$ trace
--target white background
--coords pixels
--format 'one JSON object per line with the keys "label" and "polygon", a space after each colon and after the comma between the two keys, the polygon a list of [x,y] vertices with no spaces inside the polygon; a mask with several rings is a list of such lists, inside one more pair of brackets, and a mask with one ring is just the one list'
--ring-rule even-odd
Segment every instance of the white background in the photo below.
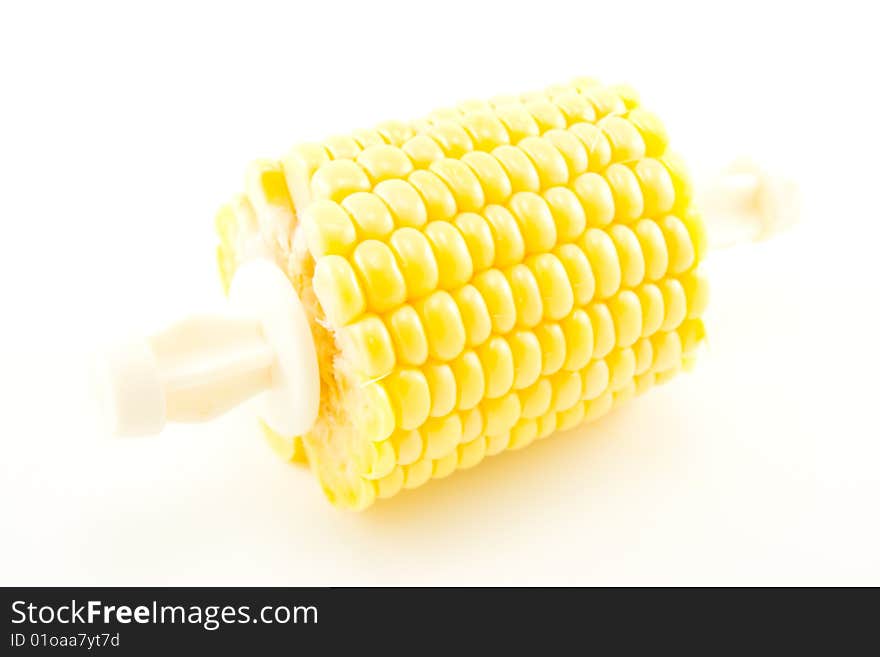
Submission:
{"label": "white background", "polygon": [[[876,423],[880,366],[878,246],[880,217],[876,21],[864,3],[814,3],[534,2],[225,3],[12,2],[0,7],[0,400],[0,584],[318,584],[880,584],[880,432]],[[354,515],[331,508],[307,472],[279,461],[263,442],[248,408],[205,426],[175,427],[152,439],[113,441],[97,431],[85,382],[91,350],[127,332],[149,330],[184,312],[222,303],[214,265],[213,213],[240,185],[244,166],[252,157],[281,155],[291,144],[393,118],[410,118],[455,101],[535,88],[583,74],[632,84],[667,123],[675,146],[698,172],[748,152],[797,177],[804,193],[803,225],[770,243],[722,252],[707,263],[713,280],[709,347],[696,370],[590,427],[487,462]]]}

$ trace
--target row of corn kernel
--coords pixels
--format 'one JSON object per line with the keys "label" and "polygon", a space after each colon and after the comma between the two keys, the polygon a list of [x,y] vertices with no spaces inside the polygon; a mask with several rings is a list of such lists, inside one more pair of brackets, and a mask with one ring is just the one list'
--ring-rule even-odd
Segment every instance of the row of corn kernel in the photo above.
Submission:
{"label": "row of corn kernel", "polygon": [[[678,278],[666,278],[656,283],[644,283],[634,290],[624,290],[611,299],[575,309],[558,322],[550,321],[530,326],[531,330],[507,331],[514,326],[501,326],[507,335],[492,335],[488,316],[481,322],[484,326],[466,350],[465,337],[459,336],[451,351],[429,351],[428,339],[448,350],[451,343],[437,341],[432,334],[457,316],[451,307],[438,309],[436,320],[426,322],[431,329],[426,336],[417,312],[409,307],[412,316],[391,315],[398,320],[390,325],[396,352],[384,335],[381,322],[367,328],[357,349],[365,349],[374,366],[382,361],[373,352],[398,354],[397,361],[390,361],[380,378],[401,426],[407,429],[419,426],[427,417],[444,415],[454,408],[468,409],[485,398],[495,398],[513,389],[529,386],[540,375],[550,375],[561,369],[572,370],[581,368],[593,358],[603,358],[614,346],[628,347],[639,338],[674,329],[687,317],[693,318],[701,316],[707,300],[707,283],[698,271],[693,270]],[[398,361],[403,364],[424,365],[421,369],[402,366],[394,368]],[[477,299],[481,298],[475,288],[467,285],[462,291],[471,290]],[[517,314],[512,310],[509,314],[511,325]],[[448,357],[448,362],[437,360],[437,356]],[[380,370],[366,370],[373,375]],[[435,359],[428,363],[429,354]]]}
{"label": "row of corn kernel", "polygon": [[[320,257],[316,271],[317,291],[330,321],[337,325],[349,324],[370,305],[380,312],[396,307],[408,299],[417,299],[437,287],[450,290],[468,280],[474,273],[489,266],[504,267],[520,262],[529,251],[549,250],[556,244],[556,225],[571,225],[567,219],[555,220],[550,211],[539,220],[535,210],[524,210],[514,201],[514,214],[501,206],[488,206],[482,216],[472,212],[460,215],[454,224],[442,221],[431,222],[423,232],[403,227],[392,234],[389,245],[372,239],[361,243],[351,256],[354,266],[342,255],[336,254]],[[586,228],[578,241],[583,250],[592,256],[598,271],[607,282],[599,290],[614,290],[622,279],[631,286],[645,275],[656,280],[669,271],[676,273],[686,270],[700,257],[705,241],[698,218],[687,212],[682,220],[674,215],[663,216],[660,220],[642,219],[632,226],[612,225],[606,235],[597,229]],[[515,197],[524,205],[538,198],[523,193]],[[569,249],[571,267],[578,266],[576,252]],[[569,239],[581,231],[572,231],[563,236]],[[335,224],[325,217],[324,228]],[[530,237],[528,250],[522,232]],[[557,210],[556,216],[563,217],[562,211]]]}
{"label": "row of corn kernel", "polygon": [[[392,200],[407,202],[405,196],[414,197],[404,181],[431,201],[431,210],[453,215],[449,194],[439,189],[437,176],[448,186],[461,211],[480,208],[486,202],[504,202],[512,189],[535,192],[555,186],[565,185],[586,172],[603,173],[621,203],[620,213],[638,216],[631,208],[641,209],[647,199],[649,207],[662,204],[673,190],[669,176],[656,165],[657,157],[647,156],[645,141],[636,127],[625,117],[608,117],[597,124],[577,123],[564,130],[553,131],[542,137],[527,137],[515,145],[502,144],[488,151],[446,152],[439,147],[415,151],[388,145],[370,146],[353,159],[328,160],[319,164],[306,179],[310,201],[327,200],[341,202],[349,195],[373,189],[382,196],[401,197]],[[426,213],[417,211],[410,216],[401,216],[408,226],[422,221]],[[292,155],[285,165],[297,170],[306,166]],[[314,147],[302,147],[304,157],[314,157]],[[635,172],[627,166],[635,162]],[[423,146],[431,139],[424,137]],[[648,164],[639,163],[647,157]]]}
{"label": "row of corn kernel", "polygon": [[[350,136],[337,136],[307,147],[313,151],[310,158],[315,166],[321,162],[337,159],[355,159],[364,149],[380,145],[403,146],[415,138],[408,149],[416,153],[441,147],[449,156],[474,150],[490,150],[490,146],[505,143],[513,143],[576,123],[584,122],[591,123],[608,114],[623,114],[635,108],[637,104],[632,93],[603,87],[593,82],[576,82],[571,85],[559,85],[544,92],[497,98],[489,101],[469,101],[452,110],[439,110],[431,114],[426,121],[410,123],[392,121],[381,124],[375,129],[354,131]],[[655,144],[665,143],[662,128],[653,116],[636,118],[650,134],[662,137],[653,140]],[[443,122],[459,121],[458,132],[451,128],[443,129]],[[427,144],[421,137],[429,137],[435,145]],[[420,126],[423,133],[417,135],[414,126]]]}
{"label": "row of corn kernel", "polygon": [[[404,305],[406,284],[390,249],[377,242],[365,242],[360,246],[375,245],[375,249],[354,258],[362,278],[374,279],[365,296],[353,268],[341,256],[320,258],[315,274],[315,290],[334,326],[347,326],[344,337],[357,345],[367,345],[361,369],[367,378],[384,377],[397,362],[393,345],[398,344],[397,355],[403,363],[420,364],[430,356],[444,361],[456,358],[467,345],[476,346],[488,338],[490,331],[503,335],[517,326],[532,328],[543,318],[553,320],[566,316],[572,308],[588,304],[592,298],[609,299],[621,289],[638,286],[646,278],[668,286],[663,276],[689,271],[697,257],[688,229],[672,214],[658,223],[643,219],[633,232],[624,226],[614,225],[609,234],[598,229],[588,229],[581,244],[560,246],[555,253],[538,253],[504,270],[489,269],[473,277],[473,281],[450,293],[438,289],[413,305]],[[444,264],[447,271],[456,272],[449,287],[471,278],[473,269],[464,258],[465,246],[459,246],[454,259]],[[433,263],[428,246],[421,248],[422,257],[411,258],[422,269]],[[355,322],[368,308],[379,313],[392,310],[384,320],[371,313]],[[410,245],[399,250],[413,252],[412,244],[422,239],[414,231]],[[417,283],[425,283],[426,277],[410,272]],[[450,227],[449,242],[456,233],[450,224],[436,223]],[[428,276],[427,283],[432,287],[436,279]]]}
{"label": "row of corn kernel", "polygon": [[[394,453],[389,452],[379,458],[383,462],[372,474],[379,497],[391,496],[403,487],[416,487],[431,478],[440,478],[459,468],[472,467],[487,455],[496,454],[506,449],[522,448],[537,438],[546,436],[555,431],[572,428],[586,419],[594,419],[608,410],[614,404],[621,403],[656,382],[662,382],[664,374],[674,373],[680,365],[683,356],[691,353],[702,337],[702,324],[700,320],[693,320],[679,332],[671,332],[680,348],[677,355],[658,356],[644,365],[623,374],[607,374],[603,390],[575,394],[578,390],[576,385],[569,390],[556,389],[551,393],[556,397],[568,397],[564,401],[560,398],[551,410],[549,398],[541,411],[520,417],[510,426],[500,426],[487,434],[479,428],[481,420],[475,409],[461,419],[457,416],[439,419],[421,431],[398,433],[392,442]],[[461,436],[460,442],[449,442],[449,436]]]}
{"label": "row of corn kernel", "polygon": [[[469,351],[451,367],[445,364],[432,363],[421,369],[402,368],[395,371],[384,383],[399,429],[405,432],[421,427],[428,431],[440,421],[432,418],[445,417],[456,409],[464,412],[479,407],[487,419],[486,426],[478,425],[473,436],[483,430],[490,434],[499,432],[494,425],[542,413],[531,410],[552,392],[555,410],[565,410],[566,405],[559,409],[559,397],[575,401],[582,392],[586,398],[594,396],[610,381],[613,388],[635,375],[644,373],[651,362],[656,368],[665,369],[681,359],[683,341],[693,343],[692,329],[682,338],[674,331],[683,325],[685,311],[683,302],[667,327],[656,323],[640,340],[641,323],[633,329],[620,329],[615,352],[615,327],[610,311],[604,320],[611,328],[597,328],[594,348],[588,315],[578,310],[587,333],[566,347],[566,331],[557,325],[543,325],[544,331],[521,331],[507,338],[494,336],[478,352]],[[442,444],[455,445],[460,438],[463,424],[451,427],[448,419],[443,419]],[[694,301],[687,316],[696,321],[702,311],[703,298]],[[387,433],[376,436],[381,441]],[[515,401],[512,396],[522,391]],[[389,422],[389,432],[395,426]]]}

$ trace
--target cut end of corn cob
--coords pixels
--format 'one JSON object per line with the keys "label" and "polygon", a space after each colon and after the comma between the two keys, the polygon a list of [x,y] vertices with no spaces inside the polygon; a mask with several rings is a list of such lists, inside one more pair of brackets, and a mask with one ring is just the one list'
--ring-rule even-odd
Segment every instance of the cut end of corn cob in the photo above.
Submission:
{"label": "cut end of corn cob", "polygon": [[632,90],[581,79],[540,92],[463,104],[412,122],[394,122],[294,148],[281,162],[260,161],[250,169],[245,193],[223,208],[217,218],[220,276],[228,289],[238,266],[258,255],[272,259],[286,273],[303,304],[316,349],[320,384],[320,409],[313,425],[299,437],[268,430],[272,443],[290,459],[306,457],[330,500],[352,510],[475,465],[485,458],[592,420],[691,365],[705,333],[701,317],[707,301],[707,285],[699,266],[708,245],[704,225],[692,202],[693,188],[680,160],[669,152],[666,130]]}

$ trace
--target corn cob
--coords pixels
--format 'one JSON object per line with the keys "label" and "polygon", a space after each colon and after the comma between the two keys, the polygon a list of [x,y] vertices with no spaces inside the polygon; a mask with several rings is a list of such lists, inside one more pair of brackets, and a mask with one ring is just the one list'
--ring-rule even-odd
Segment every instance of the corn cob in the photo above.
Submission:
{"label": "corn cob", "polygon": [[307,460],[331,502],[353,510],[479,463],[485,458],[595,419],[632,397],[690,367],[705,333],[701,317],[707,301],[707,283],[699,268],[708,241],[682,161],[667,150],[668,136],[657,117],[642,107],[634,90],[580,79],[539,92],[467,103],[412,122],[392,122],[295,148],[283,161],[258,161],[249,170],[244,194],[222,208],[217,218],[219,269],[226,289],[239,265],[257,253],[272,258],[285,271],[306,308],[320,365],[321,403],[317,423],[302,436],[282,436],[263,425],[273,445],[291,460]]}

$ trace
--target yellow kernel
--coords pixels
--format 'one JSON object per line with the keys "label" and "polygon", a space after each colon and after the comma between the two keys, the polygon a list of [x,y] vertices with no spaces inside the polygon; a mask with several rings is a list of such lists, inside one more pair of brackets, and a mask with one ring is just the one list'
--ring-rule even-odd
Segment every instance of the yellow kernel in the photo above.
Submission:
{"label": "yellow kernel", "polygon": [[460,211],[477,211],[485,205],[485,197],[479,181],[471,169],[465,164],[459,160],[447,158],[435,162],[430,165],[429,169],[443,180],[451,191],[456,201],[457,206]]}
{"label": "yellow kernel", "polygon": [[485,398],[491,399],[500,397],[508,392],[512,387],[514,378],[514,368],[512,351],[507,341],[499,336],[494,336],[476,349],[486,380],[486,387]]}
{"label": "yellow kernel", "polygon": [[335,135],[324,140],[323,144],[332,159],[355,159],[362,149],[361,145],[357,143],[354,139],[346,135]]}
{"label": "yellow kernel", "polygon": [[551,407],[553,388],[548,378],[542,378],[535,382],[533,385],[519,393],[521,402],[522,412],[522,418],[536,418],[545,414]]}
{"label": "yellow kernel", "polygon": [[564,334],[566,346],[566,358],[562,366],[564,370],[573,371],[579,370],[586,366],[592,357],[594,338],[591,322],[587,314],[583,309],[576,309],[573,313],[561,321],[560,326]]}
{"label": "yellow kernel", "polygon": [[488,435],[498,435],[510,431],[519,419],[521,414],[521,407],[519,397],[516,393],[511,392],[498,398],[485,399],[481,406],[485,423],[484,431]]}
{"label": "yellow kernel", "polygon": [[510,432],[505,433],[493,436],[486,436],[485,440],[486,442],[486,455],[496,455],[507,449],[510,443]]}
{"label": "yellow kernel", "polygon": [[677,330],[681,339],[683,356],[688,357],[692,356],[705,338],[705,328],[701,319],[686,320]]}
{"label": "yellow kernel", "polygon": [[709,291],[708,281],[702,273],[696,270],[693,270],[681,276],[680,281],[685,293],[687,304],[687,311],[686,315],[688,319],[694,319],[700,317],[703,313],[708,305]]}
{"label": "yellow kernel", "polygon": [[442,417],[450,413],[455,409],[457,397],[456,380],[452,370],[448,364],[431,363],[423,366],[423,372],[428,382],[432,403],[430,413],[430,417]]}
{"label": "yellow kernel", "polygon": [[632,348],[636,358],[635,367],[635,375],[638,376],[642,375],[650,370],[653,360],[653,347],[650,339],[643,337],[634,344]]}
{"label": "yellow kernel", "polygon": [[341,327],[351,322],[366,310],[366,302],[356,275],[350,264],[345,258],[335,255],[328,255],[317,259],[312,285],[325,316],[332,326]]}
{"label": "yellow kernel", "polygon": [[438,286],[443,289],[453,289],[467,282],[473,276],[473,266],[466,242],[459,231],[453,224],[443,221],[434,221],[425,226],[424,233],[432,245],[438,267],[439,277]]}
{"label": "yellow kernel", "polygon": [[407,297],[406,284],[402,273],[390,248],[382,242],[375,240],[366,240],[357,246],[353,255],[354,264],[362,282],[369,307],[376,312],[383,312],[391,309],[403,303]]}
{"label": "yellow kernel", "polygon": [[596,126],[590,123],[576,123],[569,127],[570,132],[580,139],[586,149],[588,157],[588,170],[592,172],[598,172],[604,170],[611,161],[611,146],[605,134]]}
{"label": "yellow kernel", "polygon": [[645,278],[650,281],[657,281],[665,276],[669,265],[669,256],[665,238],[663,232],[655,221],[648,219],[644,219],[634,224],[633,229],[638,239],[645,262]]}
{"label": "yellow kernel", "polygon": [[428,130],[427,134],[431,137],[440,145],[447,157],[452,158],[456,158],[460,157],[464,154],[473,150],[473,142],[462,126],[452,120],[446,119],[441,119],[433,122],[433,124]]}
{"label": "yellow kernel", "polygon": [[390,179],[381,182],[374,187],[373,192],[379,196],[387,205],[398,227],[405,226],[420,228],[427,222],[427,213],[425,203],[419,193],[413,185],[406,181],[397,179]]}
{"label": "yellow kernel", "polygon": [[344,352],[352,359],[356,370],[367,379],[377,379],[388,375],[395,366],[395,355],[390,336],[384,324],[378,316],[368,315],[344,328],[343,343],[351,346]]}
{"label": "yellow kernel", "polygon": [[540,253],[551,250],[557,241],[556,226],[548,205],[542,197],[532,192],[518,192],[513,195],[508,203],[508,207],[516,220],[522,236],[526,253]]}
{"label": "yellow kernel", "polygon": [[595,339],[593,351],[593,358],[599,359],[605,357],[611,350],[614,346],[616,337],[613,319],[609,309],[607,305],[603,303],[593,303],[586,309],[591,322]]}
{"label": "yellow kernel", "polygon": [[629,112],[628,117],[630,121],[639,131],[644,141],[646,155],[650,157],[659,157],[663,155],[668,144],[668,136],[662,123],[656,115],[640,108]]}
{"label": "yellow kernel", "polygon": [[669,254],[669,264],[668,269],[671,274],[679,274],[689,269],[695,262],[696,254],[687,229],[682,221],[674,215],[666,215],[658,223],[663,233]]}
{"label": "yellow kernel", "polygon": [[639,297],[631,290],[624,290],[607,302],[613,319],[616,331],[616,343],[618,347],[630,347],[641,335],[643,327],[642,309]]}
{"label": "yellow kernel", "polygon": [[507,130],[511,143],[516,144],[525,137],[538,135],[540,131],[537,123],[530,113],[521,105],[517,103],[515,104],[505,104],[495,107],[494,112]]}
{"label": "yellow kernel", "polygon": [[377,494],[379,498],[386,499],[394,496],[402,489],[404,481],[404,476],[403,469],[397,466],[387,475],[377,481]]}
{"label": "yellow kernel", "polygon": [[426,377],[420,370],[411,368],[399,368],[382,381],[394,408],[398,426],[401,430],[408,431],[415,429],[422,425],[429,416],[431,405],[430,391]]}
{"label": "yellow kernel", "polygon": [[671,331],[679,326],[685,320],[687,309],[687,304],[684,290],[680,282],[675,279],[664,279],[657,284],[663,296],[665,311],[665,315],[664,320],[661,326],[661,331]]}
{"label": "yellow kernel", "polygon": [[604,359],[599,359],[591,362],[583,371],[582,399],[586,401],[590,401],[599,397],[608,388],[610,377],[609,367]]}
{"label": "yellow kernel", "polygon": [[515,425],[509,433],[510,437],[508,448],[512,450],[522,449],[530,444],[537,438],[538,432],[538,423],[534,420],[522,420]]}
{"label": "yellow kernel", "polygon": [[447,185],[435,174],[429,171],[419,170],[411,173],[407,180],[420,194],[426,209],[427,217],[438,220],[450,220],[455,216],[457,209],[455,199]]}
{"label": "yellow kernel", "polygon": [[425,453],[429,458],[438,459],[445,457],[455,450],[456,446],[461,442],[462,430],[461,420],[457,413],[440,418],[431,418],[427,420],[420,430],[425,442]]}
{"label": "yellow kernel", "polygon": [[610,90],[618,96],[623,102],[627,110],[630,110],[638,106],[640,103],[639,95],[637,91],[630,86],[625,84],[619,84],[610,86]]}
{"label": "yellow kernel", "polygon": [[458,446],[458,469],[465,469],[471,468],[479,464],[485,458],[487,451],[486,440],[473,440],[469,442]]}
{"label": "yellow kernel", "polygon": [[566,359],[566,342],[564,334],[561,327],[557,324],[553,323],[544,323],[535,328],[535,334],[541,346],[542,358],[542,375],[549,375],[558,371],[563,365]]}
{"label": "yellow kernel", "polygon": [[577,138],[574,134],[564,130],[551,130],[542,136],[553,145],[563,158],[565,162],[568,174],[566,180],[570,180],[579,175],[587,171],[589,163],[587,152],[581,140]]}
{"label": "yellow kernel", "polygon": [[543,316],[543,304],[540,291],[536,280],[531,270],[523,264],[517,264],[505,271],[505,275],[510,285],[517,312],[517,325],[526,328],[534,327],[540,322]]}
{"label": "yellow kernel", "polygon": [[371,129],[359,129],[352,132],[351,135],[358,144],[364,149],[376,145],[381,145],[386,143],[382,136],[377,130]]}
{"label": "yellow kernel", "polygon": [[494,149],[491,154],[497,159],[505,171],[511,184],[511,188],[518,191],[527,191],[538,192],[540,188],[540,181],[538,173],[534,165],[526,154],[520,149],[514,146],[506,145]]}
{"label": "yellow kernel", "polygon": [[439,279],[438,267],[430,243],[423,233],[413,228],[405,227],[395,230],[390,239],[390,245],[396,256],[402,274],[406,283],[408,298],[412,299],[421,297],[436,289]]}
{"label": "yellow kernel", "polygon": [[489,205],[483,211],[483,215],[487,222],[493,238],[495,258],[494,266],[499,267],[504,267],[521,262],[525,254],[525,243],[516,220],[509,210],[501,206]]}
{"label": "yellow kernel", "polygon": [[595,228],[590,228],[585,232],[580,244],[590,263],[595,279],[596,288],[594,293],[598,299],[605,299],[617,293],[620,288],[622,275],[617,252],[613,241],[605,231]]}
{"label": "yellow kernel", "polygon": [[526,264],[532,271],[538,284],[543,304],[544,317],[550,320],[558,320],[565,316],[572,310],[574,299],[572,288],[565,269],[559,259],[551,253],[543,253],[531,256],[526,260]]}
{"label": "yellow kernel", "polygon": [[331,158],[326,149],[319,144],[309,143],[294,147],[285,157],[283,161],[283,167],[291,198],[309,200],[311,192],[310,187],[310,182],[313,175],[323,164],[329,162]]}
{"label": "yellow kernel", "polygon": [[636,290],[642,310],[642,328],[641,337],[647,337],[652,335],[659,330],[663,323],[666,312],[663,294],[655,284],[646,284],[641,286]]}
{"label": "yellow kernel", "polygon": [[486,381],[480,360],[474,351],[468,350],[450,363],[456,382],[456,389],[458,394],[457,405],[458,410],[468,410],[473,408],[483,399],[486,388]]}
{"label": "yellow kernel", "polygon": [[462,213],[453,221],[462,235],[468,248],[472,261],[474,272],[478,273],[491,267],[495,259],[495,244],[491,230],[486,220],[481,216],[475,213]]}
{"label": "yellow kernel", "polygon": [[574,406],[581,398],[583,381],[579,372],[575,372],[561,371],[551,377],[551,384],[553,388],[553,394],[552,407],[556,413],[566,410]]}
{"label": "yellow kernel", "polygon": [[630,227],[620,224],[615,224],[608,229],[608,233],[612,240],[616,249],[620,265],[622,286],[631,288],[637,286],[645,279],[645,261],[638,238]]}
{"label": "yellow kernel", "polygon": [[526,110],[531,114],[542,133],[554,129],[564,129],[566,125],[565,117],[557,107],[544,98],[540,98],[524,103]]}
{"label": "yellow kernel", "polygon": [[410,159],[416,169],[425,169],[433,162],[446,156],[444,151],[436,141],[427,135],[416,135],[408,140],[402,145],[402,149]]}
{"label": "yellow kernel", "polygon": [[388,208],[382,200],[374,194],[367,192],[357,192],[350,195],[342,202],[342,206],[349,214],[354,221],[361,237],[365,239],[386,237],[394,228],[394,221]]}
{"label": "yellow kernel", "polygon": [[506,172],[497,159],[487,152],[475,151],[462,156],[462,160],[476,175],[484,192],[486,204],[497,204],[504,203],[510,196],[512,192],[511,184]]}
{"label": "yellow kernel", "polygon": [[652,366],[652,372],[657,373],[669,370],[674,370],[680,366],[682,354],[682,347],[681,340],[677,332],[672,331],[660,332],[654,335],[651,340],[654,351],[654,360]]}
{"label": "yellow kernel", "polygon": [[386,319],[388,330],[396,349],[396,355],[399,362],[411,365],[423,365],[428,358],[428,348],[427,339],[420,319],[413,306],[405,305],[393,311]]}
{"label": "yellow kernel", "polygon": [[452,293],[460,312],[466,335],[466,343],[470,346],[478,345],[485,341],[491,333],[492,323],[485,300],[478,290],[472,285],[465,285]]}
{"label": "yellow kernel", "polygon": [[542,356],[540,344],[532,331],[515,331],[507,338],[513,358],[514,374],[513,389],[520,390],[530,386],[540,377],[542,366]]}
{"label": "yellow kernel", "polygon": [[356,231],[350,217],[339,204],[326,200],[320,200],[309,205],[304,214],[303,222],[308,250],[316,260],[325,255],[347,255],[355,245],[357,237]]}
{"label": "yellow kernel", "polygon": [[527,155],[534,165],[539,177],[539,184],[545,189],[550,187],[567,184],[569,178],[567,165],[565,159],[551,141],[538,137],[527,137],[516,145]]}
{"label": "yellow kernel", "polygon": [[339,202],[352,193],[360,191],[367,191],[372,187],[367,175],[359,165],[350,160],[335,160],[324,163],[313,175],[311,179],[311,194],[314,199],[326,199]]}
{"label": "yellow kernel", "polygon": [[376,443],[372,442],[366,445],[362,474],[365,479],[372,480],[376,480],[381,479],[390,474],[396,466],[394,449],[390,440]]}
{"label": "yellow kernel", "polygon": [[636,385],[634,380],[630,379],[619,389],[613,392],[613,400],[615,405],[620,405],[633,398],[636,394]]}
{"label": "yellow kernel", "polygon": [[593,400],[585,402],[584,422],[591,422],[601,417],[611,410],[613,403],[613,394],[610,390],[606,390],[602,395]]}
{"label": "yellow kernel", "polygon": [[542,439],[548,437],[556,431],[557,427],[557,414],[551,411],[537,419],[538,429],[537,439]]}
{"label": "yellow kernel", "polygon": [[576,427],[583,421],[585,409],[584,403],[579,402],[570,408],[564,411],[557,413],[556,418],[557,422],[556,431],[562,432]]}
{"label": "yellow kernel", "polygon": [[554,187],[543,192],[544,198],[548,205],[556,226],[557,237],[560,242],[570,242],[576,240],[583,232],[586,226],[586,217],[583,206],[576,195],[569,189],[565,187]]}
{"label": "yellow kernel", "polygon": [[695,253],[695,257],[698,262],[703,259],[708,248],[708,236],[705,225],[699,213],[692,208],[687,208],[681,212],[680,218],[686,227],[688,231]]}
{"label": "yellow kernel", "polygon": [[655,383],[655,374],[651,372],[635,375],[634,380],[636,388],[636,394],[638,395],[642,394],[652,387]]}
{"label": "yellow kernel", "polygon": [[359,415],[357,423],[358,429],[361,435],[374,442],[383,441],[392,435],[396,422],[392,403],[384,387],[377,383],[371,383],[361,388],[361,407],[362,411]]}
{"label": "yellow kernel", "polygon": [[398,465],[405,466],[414,463],[420,459],[424,452],[424,444],[419,430],[413,430],[409,431],[400,431],[393,433],[391,440],[395,452]]}
{"label": "yellow kernel", "polygon": [[610,377],[609,386],[612,391],[616,391],[620,390],[630,383],[635,375],[636,361],[636,357],[633,349],[629,348],[615,349],[606,359],[610,372]]}
{"label": "yellow kernel", "polygon": [[565,87],[564,89],[560,89],[558,93],[551,94],[551,102],[558,107],[565,117],[568,124],[578,123],[583,121],[592,122],[596,120],[595,110],[577,91],[569,87]]}
{"label": "yellow kernel", "polygon": [[634,221],[642,215],[644,205],[641,191],[637,178],[630,168],[620,163],[614,163],[605,169],[603,174],[611,189],[614,200],[615,212],[615,220],[626,223]]}
{"label": "yellow kernel", "polygon": [[648,158],[635,163],[634,172],[639,183],[644,202],[644,215],[650,217],[658,217],[671,211],[675,201],[675,192],[672,181],[668,171],[658,160]]}
{"label": "yellow kernel", "polygon": [[589,261],[581,248],[574,244],[563,244],[555,249],[554,253],[564,267],[572,287],[575,308],[584,306],[593,298],[596,287],[596,283],[592,268]]}
{"label": "yellow kernel", "polygon": [[607,116],[597,124],[607,137],[611,146],[613,162],[628,162],[638,160],[645,156],[645,146],[643,138],[637,129],[625,118],[618,116]]}
{"label": "yellow kernel", "polygon": [[466,113],[459,121],[471,138],[476,151],[490,151],[497,146],[509,143],[509,136],[503,124],[491,111],[479,110]]}
{"label": "yellow kernel", "polygon": [[592,104],[598,117],[600,118],[610,114],[622,114],[626,112],[626,106],[619,96],[610,89],[600,85],[596,85],[583,90],[582,94],[585,99]]}
{"label": "yellow kernel", "polygon": [[413,165],[406,153],[398,147],[385,144],[378,144],[367,147],[356,156],[356,161],[367,174],[373,183],[392,178],[405,178],[413,169]]}
{"label": "yellow kernel", "polygon": [[417,303],[417,309],[425,327],[431,357],[443,361],[450,360],[459,355],[464,349],[466,337],[461,315],[453,298],[448,292],[438,290]]}
{"label": "yellow kernel", "polygon": [[459,413],[462,424],[462,435],[461,444],[467,443],[477,439],[482,435],[484,426],[483,413],[479,407],[475,407],[465,412]]}
{"label": "yellow kernel", "polygon": [[395,120],[390,120],[383,122],[376,126],[377,131],[387,143],[398,146],[404,144],[413,137],[414,132],[411,126],[406,122]]}
{"label": "yellow kernel", "polygon": [[404,468],[404,489],[414,489],[424,484],[430,479],[433,472],[433,461],[427,458],[424,458]]}
{"label": "yellow kernel", "polygon": [[498,269],[490,269],[475,276],[472,283],[483,297],[491,319],[493,331],[500,334],[508,333],[515,325],[517,318],[517,312],[511,288],[505,276]]}
{"label": "yellow kernel", "polygon": [[686,167],[683,161],[680,157],[672,153],[666,153],[660,160],[669,172],[675,192],[675,201],[673,209],[676,210],[682,209],[690,205],[693,195],[693,187]]}
{"label": "yellow kernel", "polygon": [[605,178],[596,173],[588,172],[577,177],[572,184],[572,189],[581,203],[585,215],[586,225],[601,228],[606,226],[612,222],[615,216],[615,201],[611,188]]}

